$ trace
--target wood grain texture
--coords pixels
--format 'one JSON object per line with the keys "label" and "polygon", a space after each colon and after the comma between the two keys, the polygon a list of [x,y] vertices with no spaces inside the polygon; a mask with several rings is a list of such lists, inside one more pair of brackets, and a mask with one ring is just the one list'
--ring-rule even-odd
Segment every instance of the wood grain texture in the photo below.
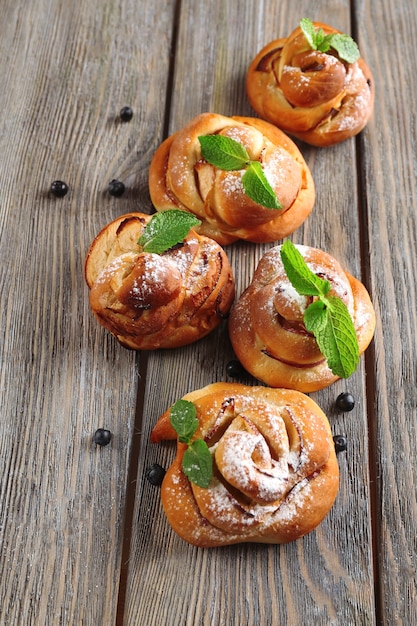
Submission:
{"label": "wood grain texture", "polygon": [[[3,86],[0,95],[1,118],[0,129],[1,311],[2,339],[0,343],[2,415],[0,445],[1,471],[1,535],[0,624],[111,624],[115,622],[125,507],[126,483],[135,412],[137,383],[136,354],[123,350],[94,321],[89,310],[87,290],[83,278],[84,257],[91,239],[111,218],[143,205],[149,212],[146,172],[150,156],[162,136],[173,24],[173,6],[156,7],[154,2],[142,2],[138,29],[137,2],[39,2],[28,5],[5,1],[2,5],[2,36],[0,40],[0,61]],[[97,427],[109,428],[114,435],[110,446],[101,449],[91,441]],[[119,201],[108,195],[106,186],[112,178],[121,178],[129,189]],[[71,189],[64,199],[55,199],[47,192],[53,179],[64,179]],[[128,103],[135,111],[131,124],[120,124],[117,119],[120,108]]]}
{"label": "wood grain texture", "polygon": [[[417,198],[416,167],[417,163],[415,114],[409,104],[417,98],[417,86],[413,76],[417,53],[412,43],[417,35],[417,19],[415,7],[407,3],[393,5],[389,2],[361,6],[357,17],[358,37],[375,72],[377,95],[373,120],[361,139],[360,167],[363,193],[362,205],[369,233],[369,278],[379,321],[374,343],[375,383],[370,386],[370,427],[374,450],[374,507],[378,576],[378,605],[381,624],[411,624],[417,622],[417,538],[415,527],[417,510],[416,491],[417,474],[416,439],[417,434],[416,337],[416,281],[417,219],[415,210]],[[407,53],[403,61],[400,57],[393,63],[386,46],[377,45],[386,37],[387,32],[395,33],[404,42]]]}
{"label": "wood grain texture", "polygon": [[[139,0],[2,1],[1,9],[0,67],[3,85],[0,94],[0,297],[1,317],[0,366],[1,415],[0,426],[0,624],[6,626],[143,625],[198,626],[262,625],[367,626],[417,623],[416,523],[417,441],[417,295],[416,291],[417,203],[416,57],[417,19],[414,0],[349,1],[233,0]],[[162,510],[158,492],[144,477],[146,467],[155,462],[167,467],[174,455],[173,444],[151,445],[148,436],[158,416],[183,394],[212,382],[227,379],[226,366],[233,355],[225,323],[201,341],[181,349],[139,355],[121,348],[91,317],[83,274],[84,257],[91,240],[108,221],[129,210],[152,211],[147,184],[148,164],[161,140],[203,111],[254,116],[245,94],[245,74],[250,61],[266,42],[288,34],[304,15],[353,34],[374,74],[377,93],[373,118],[358,138],[324,150],[299,144],[316,182],[317,198],[313,213],[291,239],[328,250],[368,286],[378,315],[375,339],[353,377],[311,395],[329,417],[333,433],[348,435],[348,451],[339,455],[341,478],[336,504],[318,529],[300,541],[284,546],[243,545],[202,551],[183,542],[170,530]],[[239,295],[248,284],[263,253],[272,246],[237,243],[227,248]],[[357,398],[354,412],[342,414],[334,406],[337,395],[347,389]],[[109,446],[100,449],[91,439],[97,427],[109,428],[114,436]],[[48,187],[55,178],[69,183],[69,194],[62,199],[52,198]],[[126,193],[117,200],[106,191],[113,177],[126,183]],[[134,108],[133,121],[122,125],[117,115],[124,104]]]}

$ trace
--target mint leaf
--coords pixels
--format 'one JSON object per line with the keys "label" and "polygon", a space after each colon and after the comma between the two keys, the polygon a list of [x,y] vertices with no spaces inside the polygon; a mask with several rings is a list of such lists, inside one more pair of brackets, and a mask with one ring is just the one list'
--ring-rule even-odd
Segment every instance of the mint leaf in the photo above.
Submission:
{"label": "mint leaf", "polygon": [[315,29],[314,23],[309,18],[304,18],[300,20],[300,27],[310,47],[314,50],[318,50],[322,52],[326,52],[332,47],[338,54],[339,58],[349,63],[355,63],[360,57],[359,49],[355,41],[348,35],[340,33],[336,33],[325,35],[322,28]]}
{"label": "mint leaf", "polygon": [[329,367],[334,374],[342,378],[348,378],[356,369],[359,359],[359,351],[356,333],[351,317],[346,306],[343,301],[335,296],[329,296],[327,305],[322,314],[311,324],[312,318],[307,315],[304,320],[307,329],[314,334],[320,350],[326,358]]}
{"label": "mint leaf", "polygon": [[304,323],[306,330],[316,336],[323,332],[328,322],[327,317],[327,310],[326,305],[323,301],[319,299],[311,303],[306,309],[304,315]]}
{"label": "mint leaf", "polygon": [[350,36],[343,34],[333,34],[331,41],[331,47],[336,50],[340,58],[344,60],[348,63],[353,63],[357,61],[360,57],[360,52],[358,47],[356,43]]}
{"label": "mint leaf", "polygon": [[180,399],[171,407],[170,416],[170,421],[171,425],[177,433],[180,442],[185,443],[189,443],[197,428],[198,424],[198,420],[196,416],[196,409],[194,403],[181,399]]}
{"label": "mint leaf", "polygon": [[198,137],[200,143],[202,156],[208,162],[218,168],[226,171],[244,169],[251,160],[245,148],[242,144],[231,138],[220,135],[208,135]]}
{"label": "mint leaf", "polygon": [[324,32],[322,28],[318,28],[315,32],[315,45],[317,50],[323,51],[322,46],[326,47],[327,44],[327,49],[329,49],[329,42],[325,42],[325,36]]}
{"label": "mint leaf", "polygon": [[327,280],[323,280],[309,269],[302,255],[290,240],[286,240],[281,247],[280,254],[286,273],[291,283],[300,295],[313,296],[326,295],[330,289],[330,284]]}
{"label": "mint leaf", "polygon": [[278,200],[274,191],[268,181],[259,162],[251,160],[247,151],[243,145],[231,138],[220,135],[210,135],[206,136],[199,136],[202,156],[209,163],[222,170],[228,171],[245,169],[246,170],[242,177],[242,182],[246,195],[260,205],[270,209],[281,209],[282,207]]}
{"label": "mint leaf", "polygon": [[182,467],[184,473],[192,482],[201,487],[206,488],[208,487],[213,473],[212,464],[212,457],[206,443],[202,439],[197,439],[188,447],[183,456]]}
{"label": "mint leaf", "polygon": [[212,458],[206,442],[201,439],[191,440],[198,426],[198,420],[195,405],[191,402],[186,400],[180,399],[171,407],[170,416],[170,422],[177,434],[180,442],[188,445],[183,457],[182,466],[184,473],[192,482],[201,487],[207,488],[210,482],[213,473],[212,464]]}
{"label": "mint leaf", "polygon": [[313,23],[310,19],[306,18],[302,18],[300,22],[300,27],[310,46],[313,50],[317,49],[316,42],[316,33],[315,28]]}
{"label": "mint leaf", "polygon": [[175,209],[156,213],[148,223],[143,231],[138,243],[142,248],[144,252],[161,254],[184,240],[191,228],[202,223],[192,213]]}
{"label": "mint leaf", "polygon": [[317,45],[317,49],[322,52],[327,52],[332,46],[332,42],[334,35],[332,34],[324,35],[324,33],[321,28],[320,30],[319,28],[320,36],[320,40]]}
{"label": "mint leaf", "polygon": [[303,320],[307,331],[313,333],[319,348],[333,374],[342,378],[348,378],[355,370],[359,361],[359,347],[355,327],[347,307],[341,299],[333,295],[327,295],[331,287],[329,282],[322,279],[313,273],[308,267],[301,254],[289,239],[281,247],[281,258],[289,280],[300,295],[316,296],[317,299],[306,308]]}
{"label": "mint leaf", "polygon": [[248,166],[242,178],[242,182],[246,195],[258,204],[270,209],[282,209],[282,206],[279,202],[274,191],[268,181],[263,171],[261,164],[256,161],[252,161]]}

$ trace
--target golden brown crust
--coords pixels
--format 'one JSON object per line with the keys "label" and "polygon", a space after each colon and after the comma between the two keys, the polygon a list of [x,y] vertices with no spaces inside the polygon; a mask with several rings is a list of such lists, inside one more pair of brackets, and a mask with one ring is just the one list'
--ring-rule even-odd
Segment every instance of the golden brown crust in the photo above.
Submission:
{"label": "golden brown crust", "polygon": [[[195,437],[204,439],[212,452],[214,472],[208,489],[193,485],[182,472],[181,463],[186,446],[178,442],[175,460],[165,475],[161,490],[162,503],[169,522],[176,533],[191,544],[202,547],[214,547],[246,542],[285,543],[296,540],[314,529],[324,518],[332,506],[338,491],[339,473],[330,426],[324,413],[309,397],[297,391],[248,386],[229,383],[215,383],[187,395],[183,398],[195,403],[199,424]],[[156,443],[166,439],[176,439],[176,435],[169,423],[169,410],[160,419],[153,430],[151,440]]]}
{"label": "golden brown crust", "polygon": [[191,231],[180,246],[171,249],[160,255],[142,252],[137,242],[151,216],[139,213],[129,213],[118,218],[106,226],[93,241],[87,255],[85,267],[86,282],[90,289],[90,306],[98,321],[114,335],[122,345],[129,348],[151,350],[161,348],[174,348],[194,342],[212,331],[228,313],[234,298],[234,280],[227,256],[222,248],[213,240]]}
{"label": "golden brown crust", "polygon": [[[241,239],[256,242],[276,241],[290,234],[303,223],[313,208],[315,197],[314,183],[309,169],[296,145],[281,131],[267,122],[255,118],[241,117],[228,117],[211,113],[204,113],[191,120],[184,128],[165,140],[154,153],[149,172],[149,184],[151,199],[157,211],[179,208],[195,214],[202,222],[198,232],[214,239],[222,245]],[[248,151],[251,159],[261,161],[266,175],[282,206],[282,210],[268,209],[254,202],[244,193],[241,181],[242,171],[222,171],[209,164],[202,158],[198,136],[222,133],[242,143]]]}
{"label": "golden brown crust", "polygon": [[[263,118],[275,124],[280,128],[309,144],[323,147],[338,143],[360,132],[366,125],[372,113],[374,98],[374,82],[370,69],[362,58],[350,64],[340,60],[335,52],[327,53],[311,50],[300,28],[296,28],[288,38],[278,39],[267,44],[255,57],[249,67],[246,81],[247,95],[254,110]],[[322,23],[314,22],[316,28],[322,28],[325,34],[337,33],[338,31]]]}
{"label": "golden brown crust", "polygon": [[[229,320],[229,335],[236,355],[246,369],[259,380],[272,387],[285,387],[308,393],[328,386],[338,379],[330,370],[313,336],[307,333],[303,323],[303,313],[309,302],[308,298],[297,294],[287,277],[280,256],[280,246],[276,246],[267,252],[259,263],[251,283],[232,308]],[[335,259],[323,251],[305,246],[297,246],[311,270],[331,282],[331,293],[341,297],[348,308],[353,320],[358,340],[360,355],[364,352],[372,339],[375,327],[375,313],[367,291],[362,283],[345,271]]]}

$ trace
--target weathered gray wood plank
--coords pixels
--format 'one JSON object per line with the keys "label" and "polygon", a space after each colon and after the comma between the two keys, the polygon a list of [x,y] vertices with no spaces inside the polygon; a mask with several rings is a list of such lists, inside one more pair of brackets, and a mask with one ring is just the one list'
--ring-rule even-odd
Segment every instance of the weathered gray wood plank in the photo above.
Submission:
{"label": "weathered gray wood plank", "polygon": [[[47,2],[23,3],[4,1],[1,8],[0,69],[2,74],[0,136],[1,309],[0,376],[1,400],[0,474],[1,540],[0,623],[13,625],[78,624],[113,624],[116,618],[127,474],[134,420],[137,384],[136,355],[120,348],[91,317],[83,274],[84,257],[90,241],[109,220],[123,212],[144,207],[149,210],[146,169],[152,152],[162,135],[174,9],[173,3],[138,2],[129,1]],[[110,428],[114,438],[107,448],[98,448],[91,441],[97,427]],[[111,178],[121,178],[129,188],[122,199],[111,198],[106,190]],[[64,179],[71,189],[64,199],[55,199],[47,193],[53,179]],[[115,120],[123,105],[133,106],[135,118],[127,125]]]}
{"label": "weathered gray wood plank", "polygon": [[[0,378],[1,401],[0,442],[0,622],[7,624],[114,624],[117,617],[126,624],[300,624],[306,617],[313,624],[411,624],[417,621],[416,532],[416,303],[416,165],[415,82],[417,19],[413,0],[392,3],[267,0],[192,2],[107,1],[18,3],[4,0],[1,10],[0,64],[3,86],[0,95],[0,303],[1,307]],[[327,520],[312,534],[290,546],[243,546],[205,551],[186,545],[170,531],[161,509],[158,491],[144,480],[145,467],[155,461],[167,466],[173,456],[174,446],[150,446],[149,433],[159,414],[185,392],[226,377],[226,364],[233,355],[224,326],[197,344],[178,350],[139,356],[122,348],[91,319],[83,276],[84,255],[92,238],[111,218],[130,210],[151,210],[147,186],[147,167],[164,133],[174,131],[202,111],[252,115],[244,90],[245,71],[252,57],[268,40],[288,34],[303,15],[356,34],[362,53],[373,70],[377,88],[374,117],[360,138],[323,151],[300,144],[317,184],[316,210],[292,240],[325,248],[368,285],[378,314],[375,340],[355,376],[313,396],[329,416],[333,432],[348,434],[349,450],[340,456],[341,484],[338,499]],[[227,249],[241,293],[267,245],[235,244]],[[334,409],[335,396],[348,387],[357,400],[354,412],[342,415]],[[92,434],[101,425],[113,431],[112,444],[102,449],[92,444]],[[62,200],[53,199],[47,191],[55,178],[67,180],[71,192]],[[105,192],[111,178],[121,178],[127,185],[126,195],[116,200]],[[118,110],[128,103],[136,112],[130,124],[117,123]],[[140,425],[135,416],[138,384],[143,412]],[[175,57],[170,53],[173,33],[178,33]],[[372,591],[376,577],[376,611]]]}
{"label": "weathered gray wood plank", "polygon": [[[417,505],[416,497],[417,465],[416,439],[417,435],[416,337],[417,311],[416,273],[417,227],[416,211],[417,197],[417,135],[414,103],[417,97],[417,87],[414,75],[417,58],[414,42],[417,35],[417,15],[414,3],[404,2],[394,4],[384,1],[380,3],[358,3],[357,23],[360,42],[373,66],[377,90],[374,116],[368,130],[361,139],[360,168],[364,194],[362,208],[369,227],[369,279],[379,322],[374,344],[375,379],[370,386],[369,401],[369,417],[374,459],[373,476],[375,535],[379,578],[378,593],[379,624],[411,624],[417,622],[417,537],[416,533]],[[394,57],[384,43],[389,37],[402,42],[400,47],[390,47]]]}

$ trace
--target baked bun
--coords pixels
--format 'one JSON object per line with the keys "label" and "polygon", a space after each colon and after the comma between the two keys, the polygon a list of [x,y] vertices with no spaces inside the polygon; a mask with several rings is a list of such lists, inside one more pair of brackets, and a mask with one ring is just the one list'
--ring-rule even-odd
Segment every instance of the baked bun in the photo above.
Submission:
{"label": "baked bun", "polygon": [[[188,480],[182,469],[182,459],[186,445],[178,442],[175,460],[165,475],[161,489],[162,504],[170,525],[179,536],[190,543],[202,547],[214,547],[246,542],[272,543],[277,544],[291,542],[312,531],[324,518],[332,506],[338,492],[339,472],[330,426],[324,413],[309,397],[296,391],[227,383],[215,383],[187,395],[183,398],[194,403],[199,424],[194,438],[205,440],[211,452],[213,461],[213,476],[207,489],[199,487]],[[169,422],[169,410],[158,421],[150,437],[153,442],[177,438]]]}
{"label": "baked bun", "polygon": [[[251,283],[232,308],[229,319],[229,335],[236,355],[245,369],[259,380],[272,387],[283,387],[298,390],[307,393],[327,387],[338,379],[329,368],[325,359],[319,349],[314,336],[307,332],[303,322],[304,310],[313,299],[298,295],[287,277],[280,255],[281,246],[276,246],[268,251],[261,259],[255,272]],[[375,313],[368,293],[362,283],[345,271],[335,259],[321,250],[299,245],[298,249],[311,271],[330,282],[331,288],[329,295],[339,296],[347,306],[353,321],[359,345],[359,354],[363,353],[372,339],[375,327]]]}
{"label": "baked bun", "polygon": [[[365,127],[372,113],[374,97],[374,83],[370,69],[362,58],[353,63],[348,63],[340,59],[336,51],[332,48],[326,53],[311,49],[300,27],[297,27],[289,37],[272,41],[259,52],[250,65],[247,74],[246,85],[248,98],[254,110],[263,118],[275,124],[280,128],[307,143],[317,146],[330,146],[357,134]],[[338,33],[338,31],[322,23],[314,22],[315,29],[321,28],[325,35]]]}
{"label": "baked bun", "polygon": [[[196,231],[214,239],[223,246],[239,239],[255,242],[272,242],[287,236],[300,226],[312,210],[315,199],[314,183],[309,169],[296,145],[276,127],[262,120],[245,117],[226,117],[218,114],[204,113],[191,120],[184,128],[168,138],[159,146],[151,162],[149,173],[149,185],[151,200],[158,212],[177,207],[195,214],[203,223]],[[244,145],[251,159],[261,162],[264,172],[282,207],[281,211],[267,208],[256,203],[245,194],[241,180],[243,170],[225,171],[217,168],[203,159],[198,137],[215,134],[225,135]]]}
{"label": "baked bun", "polygon": [[222,248],[214,241],[191,230],[182,243],[161,254],[143,252],[137,242],[151,216],[140,213],[129,213],[118,218],[106,226],[93,241],[88,252],[85,265],[85,278],[90,291],[90,306],[98,321],[117,338],[122,345],[128,348],[150,350],[161,348],[175,348],[196,341],[214,329],[228,313],[234,298],[234,280],[227,256]]}

